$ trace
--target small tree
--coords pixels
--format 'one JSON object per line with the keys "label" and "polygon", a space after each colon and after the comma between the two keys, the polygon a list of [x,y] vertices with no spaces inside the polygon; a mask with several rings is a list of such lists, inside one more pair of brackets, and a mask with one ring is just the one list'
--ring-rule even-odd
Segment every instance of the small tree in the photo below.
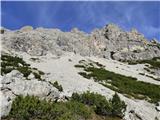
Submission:
{"label": "small tree", "polygon": [[126,106],[125,102],[120,100],[120,98],[116,92],[113,96],[112,100],[110,100],[112,105],[112,115],[115,116],[123,117],[124,115],[125,109],[126,111]]}

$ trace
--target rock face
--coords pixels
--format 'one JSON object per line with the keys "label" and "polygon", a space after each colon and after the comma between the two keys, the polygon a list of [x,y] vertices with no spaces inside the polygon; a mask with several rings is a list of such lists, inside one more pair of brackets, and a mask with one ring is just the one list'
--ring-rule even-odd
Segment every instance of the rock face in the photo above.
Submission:
{"label": "rock face", "polygon": [[1,105],[0,107],[2,111],[1,112],[1,116],[3,116],[8,115],[9,111],[10,111],[12,102],[17,95],[24,95],[22,96],[31,95],[36,96],[42,99],[53,100],[57,99],[59,97],[59,93],[57,89],[47,82],[45,81],[39,81],[35,79],[30,80],[26,80],[20,72],[16,70],[13,70],[13,71],[9,73],[4,76],[3,77],[1,83],[2,83],[1,92]]}
{"label": "rock face", "polygon": [[141,34],[135,29],[133,29],[129,32],[126,32],[117,26],[113,24],[110,24],[101,29],[95,29],[91,34],[87,34],[81,31],[80,31],[76,28],[72,29],[71,32],[63,32],[57,29],[47,29],[41,28],[33,29],[32,27],[28,26],[22,28],[22,29],[15,31],[5,31],[2,35],[2,43],[3,47],[8,48],[8,49],[18,51],[25,52],[31,55],[40,56],[46,55],[49,52],[55,55],[61,55],[65,52],[74,52],[75,54],[79,54],[83,56],[97,56],[106,58],[110,59],[110,58],[118,60],[131,60],[146,59],[150,59],[154,57],[159,57],[160,55],[160,50],[159,46],[160,44],[156,41],[158,40],[153,40],[150,42]]}

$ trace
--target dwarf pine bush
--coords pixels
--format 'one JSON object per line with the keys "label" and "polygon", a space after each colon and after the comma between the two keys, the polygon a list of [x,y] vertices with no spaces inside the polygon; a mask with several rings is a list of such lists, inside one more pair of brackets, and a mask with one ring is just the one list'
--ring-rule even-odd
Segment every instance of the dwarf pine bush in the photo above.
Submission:
{"label": "dwarf pine bush", "polygon": [[60,102],[59,103],[51,102],[45,100],[41,100],[34,96],[30,96],[22,97],[24,96],[20,96],[16,97],[12,104],[12,106],[11,110],[9,114],[6,118],[2,118],[2,119],[9,120],[80,120],[78,119],[84,120],[88,119],[92,116],[91,115],[92,110],[81,103],[76,101]]}
{"label": "dwarf pine bush", "polygon": [[50,82],[52,85],[60,91],[61,91],[62,93],[63,89],[62,85],[58,85],[60,84],[56,81],[53,83]]}
{"label": "dwarf pine bush", "polygon": [[122,102],[119,97],[115,92],[115,94],[112,99],[108,101],[105,97],[99,94],[87,91],[88,92],[86,92],[82,94],[74,93],[72,94],[72,98],[71,98],[72,100],[80,102],[89,106],[92,106],[94,110],[97,114],[107,116],[111,116],[116,117],[114,116],[123,117],[124,113],[126,109],[126,106],[123,100]]}
{"label": "dwarf pine bush", "polygon": [[113,96],[113,97],[110,101],[112,108],[112,115],[115,116],[123,117],[124,115],[125,110],[126,112],[126,106],[125,102],[120,100],[120,98],[116,92]]}

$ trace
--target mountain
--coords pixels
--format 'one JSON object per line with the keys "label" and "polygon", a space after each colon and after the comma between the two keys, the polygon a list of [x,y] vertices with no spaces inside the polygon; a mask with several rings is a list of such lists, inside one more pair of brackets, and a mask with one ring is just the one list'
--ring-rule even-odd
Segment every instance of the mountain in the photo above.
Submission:
{"label": "mountain", "polygon": [[89,34],[83,32],[78,30],[77,28],[72,29],[71,32],[63,32],[57,29],[47,29],[41,28],[33,29],[32,27],[28,26],[22,28],[22,29],[14,31],[8,31],[6,30],[2,36],[2,43],[3,45],[11,50],[20,51],[25,52],[31,55],[35,55],[39,56],[46,55],[48,51],[49,52],[56,55],[61,55],[65,52],[73,52],[79,54],[83,56],[95,56],[107,58],[112,58],[118,60],[135,60],[150,59],[154,57],[160,57],[160,51],[159,46],[160,46],[157,40],[153,40],[150,42],[141,34],[135,29],[133,29],[129,32],[126,32],[117,26],[113,24],[109,24],[104,27],[105,28],[95,30]]}
{"label": "mountain", "polygon": [[[87,91],[93,92],[105,96],[105,98],[114,109],[114,105],[108,101],[114,96],[115,91],[123,102],[124,101],[127,106],[123,116],[119,115],[113,108],[111,113],[105,110],[109,108],[98,107],[97,105],[106,103],[102,99],[96,101],[102,100],[103,102],[95,102],[96,109],[94,109],[96,114],[94,119],[101,120],[106,116],[115,113],[116,117],[118,116],[117,120],[123,119],[128,120],[160,120],[160,47],[160,43],[155,39],[149,41],[140,33],[135,29],[130,30],[132,31],[126,32],[114,24],[108,24],[102,28],[93,30],[90,34],[86,33],[75,28],[68,32],[64,32],[58,29],[54,29],[38,28],[34,29],[30,26],[26,26],[18,30],[9,30],[1,27],[1,76],[2,80],[1,93],[2,97],[1,112],[2,119],[13,119],[19,113],[22,116],[19,112],[15,112],[13,117],[12,111],[14,110],[13,105],[14,101],[19,95],[26,96],[36,96],[41,99],[45,99],[58,102],[62,101],[63,102],[70,101],[72,94],[75,92],[82,94]],[[78,120],[83,119],[75,117],[74,119]],[[10,116],[7,118],[4,116]],[[97,97],[92,97],[93,99]],[[118,107],[117,103],[116,107]]]}

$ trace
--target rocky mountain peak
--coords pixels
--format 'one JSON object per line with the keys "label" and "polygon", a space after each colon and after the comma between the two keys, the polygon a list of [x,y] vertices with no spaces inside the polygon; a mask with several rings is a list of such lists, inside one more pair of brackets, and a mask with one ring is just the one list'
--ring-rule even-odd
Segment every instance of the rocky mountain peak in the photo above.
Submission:
{"label": "rocky mountain peak", "polygon": [[28,32],[33,30],[33,27],[31,26],[25,26],[21,28],[20,31],[24,32]]}
{"label": "rocky mountain peak", "polygon": [[139,33],[137,29],[136,28],[132,28],[131,31],[131,33],[136,34],[138,34]]}
{"label": "rocky mountain peak", "polygon": [[71,32],[75,33],[79,32],[79,29],[78,28],[74,28],[70,30],[72,31]]}
{"label": "rocky mountain peak", "polygon": [[[118,26],[114,24],[109,24],[104,27],[104,28],[100,29],[96,29],[90,34],[88,34],[75,28],[72,29],[71,32],[62,32],[61,30],[57,29],[53,29],[39,28],[33,29],[33,27],[29,26],[22,27],[21,29],[17,31],[13,31],[3,32],[2,37],[2,43],[3,47],[12,50],[18,51],[25,52],[31,55],[41,56],[45,55],[49,52],[55,55],[61,55],[66,52],[74,52],[75,54],[79,54],[83,56],[98,56],[108,58],[108,59],[113,58],[119,60],[128,60],[147,59],[151,59],[151,58],[160,56],[160,51],[157,41],[155,44],[155,40],[151,42],[150,42],[146,39],[145,39],[144,35],[139,33],[136,29],[132,29],[129,33],[124,31]],[[139,52],[134,52],[137,51]]]}
{"label": "rocky mountain peak", "polygon": [[118,37],[122,32],[121,28],[116,25],[112,23],[107,25],[106,25],[104,29],[105,31],[105,37],[110,40],[117,39]]}
{"label": "rocky mountain peak", "polygon": [[151,43],[156,44],[160,44],[158,40],[155,38],[154,37],[151,41]]}
{"label": "rocky mountain peak", "polygon": [[77,28],[73,28],[73,30],[72,28],[70,33],[81,35],[82,35],[82,36],[86,34],[86,33],[82,31]]}
{"label": "rocky mountain peak", "polygon": [[106,30],[111,31],[121,31],[121,29],[118,25],[111,23],[109,25],[108,23],[105,27]]}

